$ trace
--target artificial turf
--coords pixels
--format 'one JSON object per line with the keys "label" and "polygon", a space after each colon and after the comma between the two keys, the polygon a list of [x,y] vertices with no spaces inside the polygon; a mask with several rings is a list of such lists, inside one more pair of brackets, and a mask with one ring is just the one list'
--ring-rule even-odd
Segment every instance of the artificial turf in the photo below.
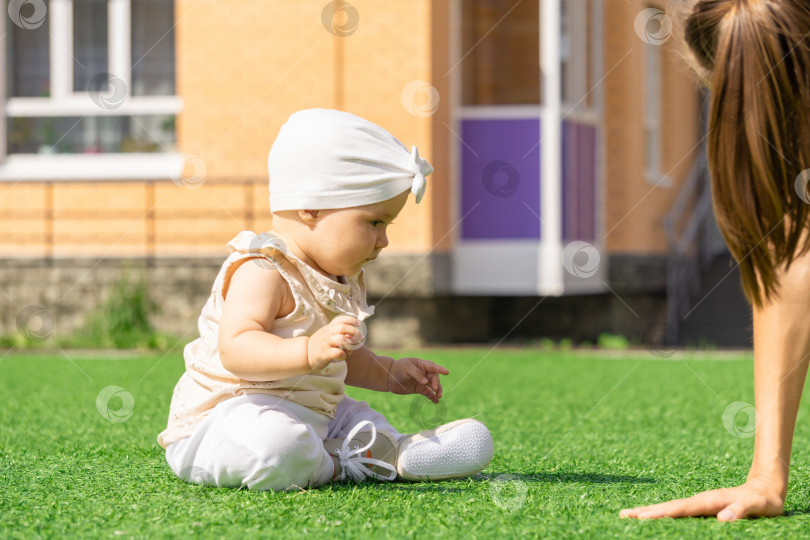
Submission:
{"label": "artificial turf", "polygon": [[619,519],[620,508],[655,502],[744,481],[753,449],[753,438],[734,436],[729,429],[745,434],[745,413],[736,427],[723,422],[723,413],[733,401],[753,403],[751,354],[696,352],[663,357],[640,351],[550,351],[534,349],[436,348],[398,353],[428,358],[447,366],[452,373],[444,379],[445,407],[435,407],[422,398],[348,389],[351,396],[367,400],[405,432],[438,422],[475,415],[490,428],[495,442],[495,458],[481,475],[468,479],[431,483],[332,485],[300,492],[272,493],[189,485],[173,477],[154,438],[165,426],[172,389],[184,366],[178,352],[151,356],[61,351],[52,354],[8,353],[0,363],[0,537],[233,537],[245,535],[268,537],[390,538],[457,537],[739,537],[802,536],[810,526],[810,433],[806,403],[799,413],[785,517],[721,523],[712,518],[643,521]]}

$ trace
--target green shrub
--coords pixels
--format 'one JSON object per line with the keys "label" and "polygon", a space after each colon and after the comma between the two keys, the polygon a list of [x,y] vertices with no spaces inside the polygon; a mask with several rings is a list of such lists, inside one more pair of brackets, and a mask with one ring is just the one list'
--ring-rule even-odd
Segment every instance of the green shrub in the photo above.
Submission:
{"label": "green shrub", "polygon": [[121,277],[113,286],[107,298],[86,320],[83,326],[77,332],[72,345],[106,348],[162,348],[166,346],[167,337],[157,334],[151,323],[151,316],[159,312],[159,307],[149,296],[147,281],[143,277],[131,281],[125,269]]}
{"label": "green shrub", "polygon": [[629,348],[629,342],[624,336],[607,333],[601,333],[598,337],[597,343],[599,348],[606,349],[621,350],[625,350]]}

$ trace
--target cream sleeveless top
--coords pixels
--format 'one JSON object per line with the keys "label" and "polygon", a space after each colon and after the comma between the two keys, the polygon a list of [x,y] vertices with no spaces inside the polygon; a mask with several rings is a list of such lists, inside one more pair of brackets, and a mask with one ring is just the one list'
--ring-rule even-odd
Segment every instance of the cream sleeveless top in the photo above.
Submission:
{"label": "cream sleeveless top", "polygon": [[175,387],[171,403],[167,429],[158,436],[159,444],[164,447],[189,436],[217,404],[242,394],[259,393],[276,396],[302,405],[322,414],[333,417],[338,403],[343,399],[347,367],[345,361],[334,362],[319,371],[275,381],[248,381],[239,378],[222,367],[218,349],[218,327],[224,303],[223,291],[227,288],[237,263],[252,258],[273,266],[288,283],[295,301],[295,307],[291,313],[274,321],[270,333],[283,338],[309,336],[339,315],[350,315],[362,320],[372,315],[374,308],[366,304],[366,291],[363,271],[354,276],[346,276],[344,284],[324,276],[290,253],[281,238],[272,233],[256,234],[245,230],[227,244],[231,253],[224,263],[214,283],[211,294],[204,307],[198,320],[200,336],[185,347],[184,356],[186,370]]}

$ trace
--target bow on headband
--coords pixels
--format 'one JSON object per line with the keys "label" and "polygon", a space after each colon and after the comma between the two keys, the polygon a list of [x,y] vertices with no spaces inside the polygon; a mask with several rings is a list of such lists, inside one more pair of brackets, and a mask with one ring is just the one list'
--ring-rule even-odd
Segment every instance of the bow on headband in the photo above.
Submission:
{"label": "bow on headband", "polygon": [[412,186],[411,191],[415,196],[415,201],[418,205],[423,198],[426,188],[426,177],[435,171],[434,170],[427,160],[420,158],[417,147],[413,145],[411,155],[415,170],[415,174]]}

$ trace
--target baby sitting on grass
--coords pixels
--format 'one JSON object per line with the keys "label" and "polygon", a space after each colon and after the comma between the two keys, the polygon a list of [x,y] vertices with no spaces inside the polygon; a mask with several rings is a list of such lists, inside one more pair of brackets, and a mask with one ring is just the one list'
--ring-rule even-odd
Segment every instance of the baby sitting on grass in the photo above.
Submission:
{"label": "baby sitting on grass", "polygon": [[492,439],[485,425],[471,419],[459,420],[420,434],[403,435],[364,402],[354,401],[343,392],[346,385],[399,394],[421,394],[435,403],[443,397],[440,376],[449,374],[445,368],[422,358],[392,358],[376,355],[364,345],[363,321],[374,313],[367,303],[363,267],[388,245],[386,230],[405,205],[411,192],[419,204],[433,167],[383,129],[350,113],[315,108],[293,114],[282,128],[269,154],[270,201],[274,231],[260,234],[243,231],[228,244],[231,254],[223,264],[199,319],[200,336],[184,349],[186,370],[174,390],[167,429],[158,436],[172,471],[186,482],[277,491],[347,480],[436,480],[467,476],[481,471],[493,457]]}

